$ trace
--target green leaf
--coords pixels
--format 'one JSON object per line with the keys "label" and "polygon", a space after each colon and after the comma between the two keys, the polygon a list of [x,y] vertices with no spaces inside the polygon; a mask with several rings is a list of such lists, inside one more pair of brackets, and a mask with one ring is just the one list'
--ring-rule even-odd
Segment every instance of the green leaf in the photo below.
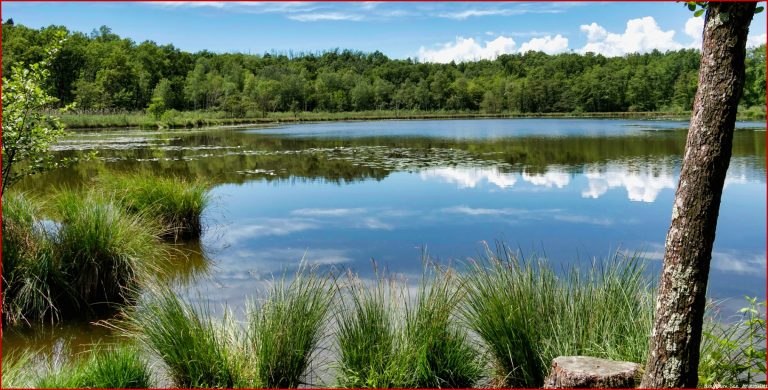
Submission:
{"label": "green leaf", "polygon": [[755,9],[755,14],[760,13],[764,10],[764,7],[762,6],[760,6]]}
{"label": "green leaf", "polygon": [[700,9],[694,12],[694,17],[698,17],[702,15],[703,14],[705,10],[704,9]]}
{"label": "green leaf", "polygon": [[692,11],[694,11],[696,8],[696,4],[693,2],[689,2],[687,5],[689,10]]}

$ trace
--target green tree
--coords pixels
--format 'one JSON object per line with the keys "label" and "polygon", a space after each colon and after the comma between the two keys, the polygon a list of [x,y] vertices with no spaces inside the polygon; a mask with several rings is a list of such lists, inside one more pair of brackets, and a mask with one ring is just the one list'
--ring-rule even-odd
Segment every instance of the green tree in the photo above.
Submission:
{"label": "green tree", "polygon": [[46,50],[47,60],[26,67],[22,64],[12,67],[10,76],[2,79],[2,128],[3,132],[2,153],[2,195],[9,186],[30,175],[55,167],[56,163],[49,148],[65,134],[63,126],[56,117],[44,114],[44,109],[51,107],[58,100],[46,92],[43,87],[50,74],[48,69],[50,58],[54,58],[60,48],[64,38],[63,33],[58,40]]}

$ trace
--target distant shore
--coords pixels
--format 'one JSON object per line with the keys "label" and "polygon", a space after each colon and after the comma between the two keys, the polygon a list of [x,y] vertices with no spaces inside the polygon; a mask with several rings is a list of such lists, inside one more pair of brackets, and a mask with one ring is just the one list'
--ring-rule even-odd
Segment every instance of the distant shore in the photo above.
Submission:
{"label": "distant shore", "polygon": [[[399,120],[434,119],[491,119],[514,118],[569,118],[620,119],[647,119],[686,120],[690,118],[691,112],[576,112],[554,113],[526,113],[506,112],[494,113],[470,112],[395,110],[378,110],[374,111],[328,112],[279,112],[267,113],[260,116],[232,117],[223,112],[201,111],[176,112],[157,119],[143,112],[109,113],[75,114],[67,113],[60,116],[61,121],[70,129],[121,128],[165,129],[236,125],[260,125],[278,123],[359,120]],[[750,110],[739,114],[738,120],[765,120],[765,113]]]}

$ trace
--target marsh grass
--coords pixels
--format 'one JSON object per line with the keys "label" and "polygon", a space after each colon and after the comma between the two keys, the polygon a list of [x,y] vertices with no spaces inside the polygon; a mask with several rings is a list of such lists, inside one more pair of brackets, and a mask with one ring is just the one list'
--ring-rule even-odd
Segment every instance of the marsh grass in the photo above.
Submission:
{"label": "marsh grass", "polygon": [[173,383],[180,388],[207,387],[220,387],[227,388],[238,387],[243,384],[243,369],[239,346],[236,342],[235,331],[229,332],[224,329],[233,325],[228,317],[218,324],[206,306],[197,307],[181,299],[170,289],[153,288],[142,300],[139,305],[126,313],[126,329],[130,335],[138,339],[163,362]]}
{"label": "marsh grass", "polygon": [[104,346],[96,346],[84,356],[80,356],[55,364],[50,364],[46,371],[37,374],[35,379],[30,382],[37,388],[147,388],[152,387],[153,383],[148,361],[142,357],[138,349],[134,346],[123,344]]}
{"label": "marsh grass", "polygon": [[2,380],[2,388],[28,388],[32,386],[34,376],[33,371],[28,368],[33,364],[35,353],[28,349],[3,353],[0,376]]}
{"label": "marsh grass", "polygon": [[467,298],[462,306],[463,317],[470,329],[479,335],[490,352],[496,372],[497,385],[513,387],[541,387],[553,358],[562,355],[584,355],[644,363],[647,351],[647,338],[651,331],[653,308],[652,290],[643,273],[644,267],[636,257],[625,258],[621,254],[603,263],[593,263],[586,273],[574,267],[560,278],[544,260],[523,260],[505,246],[501,245],[494,250],[487,249],[484,259],[472,263],[463,277]]}
{"label": "marsh grass", "polygon": [[285,276],[275,282],[263,299],[250,305],[244,326],[234,321],[232,313],[226,308],[223,319],[217,320],[207,306],[193,305],[180,298],[171,289],[152,287],[136,307],[126,312],[120,326],[131,336],[136,338],[163,361],[170,378],[176,386],[185,388],[198,387],[263,387],[280,388],[297,387],[303,384],[311,363],[325,334],[328,316],[334,292],[330,287],[330,277],[320,276],[313,267],[302,267],[290,282]]}
{"label": "marsh grass", "polygon": [[37,201],[24,194],[6,193],[3,198],[2,239],[2,289],[3,321],[11,324],[45,319],[56,320],[60,315],[58,304],[62,299],[71,296],[67,280],[57,257],[55,239],[43,224],[41,206]]}
{"label": "marsh grass", "polygon": [[201,215],[210,202],[209,189],[209,184],[201,180],[190,181],[173,177],[160,177],[138,174],[106,175],[101,176],[101,183],[104,188],[115,193],[117,201],[132,214],[150,215],[159,220],[158,222],[167,227],[166,235],[175,239],[199,238],[202,232]]}
{"label": "marsh grass", "polygon": [[407,371],[407,361],[402,351],[405,340],[402,328],[397,322],[398,307],[405,298],[393,282],[376,274],[374,285],[368,286],[352,273],[348,273],[344,285],[338,284],[340,303],[340,307],[335,316],[338,329],[335,336],[339,355],[337,380],[338,386],[349,388],[381,388],[404,387],[410,380],[412,373]]}
{"label": "marsh grass", "polygon": [[256,371],[261,385],[272,388],[293,388],[306,383],[305,379],[309,373],[310,365],[325,335],[334,294],[331,284],[332,277],[320,275],[317,268],[303,262],[291,281],[287,281],[285,274],[274,283],[264,301],[252,303],[248,316],[248,349],[252,354],[257,366]]}
{"label": "marsh grass", "polygon": [[146,279],[157,271],[154,259],[165,254],[158,238],[163,230],[143,215],[128,214],[115,204],[114,198],[102,192],[92,191],[84,193],[69,191],[63,191],[55,196],[53,210],[62,222],[57,234],[56,243],[63,271],[69,278],[69,284],[81,301],[87,304],[91,309],[98,310],[131,301],[141,281]]}
{"label": "marsh grass", "polygon": [[342,308],[337,317],[338,328],[336,338],[340,357],[337,381],[341,387],[383,387],[454,388],[471,387],[477,382],[483,371],[480,351],[473,347],[464,328],[460,327],[454,315],[461,298],[461,290],[454,272],[449,269],[440,269],[425,258],[425,266],[415,298],[409,296],[407,289],[377,274],[373,286],[367,286],[354,275],[348,274],[348,283],[342,287]]}
{"label": "marsh grass", "polygon": [[413,308],[407,311],[406,322],[406,333],[409,359],[413,360],[409,366],[414,375],[412,387],[427,388],[461,388],[472,387],[482,374],[481,353],[470,341],[464,328],[458,326],[454,313],[461,301],[463,291],[458,284],[458,280],[454,271],[450,269],[441,269],[425,260],[425,268],[422,275],[417,300]]}

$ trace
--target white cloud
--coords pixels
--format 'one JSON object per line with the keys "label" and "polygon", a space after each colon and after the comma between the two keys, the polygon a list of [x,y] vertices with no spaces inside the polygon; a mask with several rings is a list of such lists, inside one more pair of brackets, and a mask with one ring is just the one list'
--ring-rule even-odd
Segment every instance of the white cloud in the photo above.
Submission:
{"label": "white cloud", "polygon": [[712,267],[722,271],[736,273],[758,275],[764,275],[766,267],[766,254],[751,254],[723,252],[716,251],[712,253]]}
{"label": "white cloud", "polygon": [[762,33],[764,34],[754,35],[749,35],[748,38],[747,43],[747,47],[755,47],[764,44],[766,44],[767,37],[766,33]]}
{"label": "white cloud", "polygon": [[623,34],[610,33],[596,23],[580,26],[581,31],[587,34],[587,44],[577,51],[581,53],[593,52],[602,54],[606,56],[620,56],[630,53],[645,53],[657,49],[661,51],[676,50],[685,47],[674,40],[675,34],[674,30],[665,31],[660,28],[653,17],[648,16],[641,18],[628,20]]}
{"label": "white cloud", "polygon": [[436,49],[428,49],[422,46],[419,50],[419,58],[423,61],[427,62],[448,63],[452,61],[468,61],[486,59],[494,59],[499,55],[515,52],[516,44],[512,38],[500,36],[491,41],[486,41],[484,45],[472,38],[465,38],[458,36],[454,42],[445,43]]}
{"label": "white cloud", "polygon": [[238,225],[227,229],[225,236],[227,241],[232,244],[242,240],[268,236],[280,236],[317,228],[318,225],[310,221],[288,218],[266,218],[258,221],[258,223]]}
{"label": "white cloud", "polygon": [[530,51],[542,51],[548,54],[555,54],[568,51],[568,39],[559,34],[553,37],[550,35],[534,38],[522,44],[518,50],[516,42],[513,38],[501,35],[492,40],[483,42],[471,38],[457,37],[455,41],[442,44],[433,50],[422,46],[419,50],[419,58],[425,62],[448,63],[452,61],[459,62],[480,60],[484,59],[492,60],[502,54],[523,53]]}
{"label": "white cloud", "polygon": [[441,179],[449,183],[453,183],[457,184],[459,188],[474,188],[481,182],[485,180],[489,183],[501,188],[508,188],[513,186],[518,181],[514,174],[502,173],[496,168],[438,168],[422,171],[420,175],[422,179],[437,178]]}
{"label": "white cloud", "polygon": [[514,215],[517,216],[528,215],[534,212],[532,210],[505,208],[496,209],[480,208],[473,208],[465,206],[457,206],[455,207],[445,208],[441,210],[446,213],[461,214],[472,216],[510,216]]}
{"label": "white cloud", "polygon": [[522,177],[524,181],[529,182],[535,185],[539,186],[543,186],[550,188],[554,186],[558,188],[562,188],[569,184],[570,180],[570,176],[566,173],[552,170],[542,175],[534,174],[536,175],[531,175],[526,172],[522,172]]}
{"label": "white cloud", "polygon": [[302,209],[293,210],[290,214],[295,216],[316,217],[340,217],[363,214],[366,213],[366,209],[362,208],[333,208],[329,209],[317,208],[304,208]]}
{"label": "white cloud", "polygon": [[339,12],[329,12],[325,13],[310,13],[296,14],[287,16],[287,18],[292,20],[304,22],[321,21],[361,21],[364,17],[361,15]]}
{"label": "white cloud", "polygon": [[606,193],[610,188],[623,187],[626,189],[628,198],[632,201],[638,201],[650,203],[655,201],[661,191],[665,189],[675,189],[675,179],[673,175],[666,173],[654,174],[645,169],[638,172],[630,172],[625,168],[614,169],[601,173],[593,170],[589,171],[585,174],[588,180],[588,188],[582,192],[582,197],[597,199]]}
{"label": "white cloud", "polygon": [[519,51],[523,53],[530,51],[540,51],[549,54],[555,54],[568,51],[568,39],[559,34],[558,33],[555,37],[547,36],[539,38],[534,38],[527,42],[522,44]]}
{"label": "white cloud", "polygon": [[684,30],[686,35],[687,35],[693,39],[692,44],[691,42],[690,47],[699,49],[701,48],[703,32],[704,22],[704,17],[690,17],[686,22]]}

